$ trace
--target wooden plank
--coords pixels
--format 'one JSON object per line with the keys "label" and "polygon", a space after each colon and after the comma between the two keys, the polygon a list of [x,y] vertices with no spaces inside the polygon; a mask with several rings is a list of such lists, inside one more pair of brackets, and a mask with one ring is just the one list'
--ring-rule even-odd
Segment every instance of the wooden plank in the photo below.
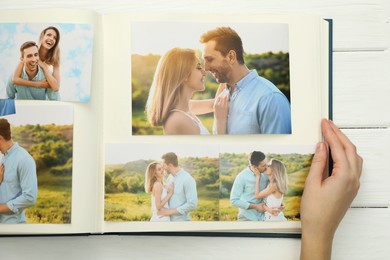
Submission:
{"label": "wooden plank", "polygon": [[263,0],[254,0],[238,1],[232,0],[214,1],[202,0],[178,1],[174,0],[168,1],[129,1],[123,0],[99,1],[91,5],[90,1],[86,0],[77,1],[73,0],[57,2],[49,1],[5,1],[3,0],[0,5],[1,9],[20,8],[33,8],[58,7],[91,9],[103,13],[123,12],[142,13],[209,13],[219,15],[225,15],[228,20],[229,15],[266,14],[317,14],[325,18],[334,18],[334,50],[338,51],[361,50],[384,50],[388,42],[386,38],[386,28],[384,4],[382,0],[345,0],[341,1],[337,0],[318,1],[298,0],[294,1],[278,0],[273,1]]}
{"label": "wooden plank", "polygon": [[333,67],[334,81],[334,119],[337,124],[341,126],[348,127],[390,126],[390,117],[385,115],[390,115],[390,75],[389,71],[390,65],[390,52],[380,51],[378,52],[360,52],[334,53],[334,63]]}
{"label": "wooden plank", "polygon": [[[300,249],[300,239],[272,238],[219,237],[136,236],[135,236],[118,236],[108,235],[100,236],[54,237],[16,237],[0,238],[0,247],[8,249],[2,251],[2,259],[15,259],[15,251],[19,259],[52,259],[59,255],[65,255],[70,259],[175,259],[179,258],[188,259],[249,259],[257,256],[262,259],[299,259]],[[387,259],[390,254],[388,243],[390,239],[390,232],[382,224],[388,223],[390,216],[390,209],[350,209],[340,225],[334,239],[332,259],[353,259],[357,260],[376,259]]]}
{"label": "wooden plank", "polygon": [[355,207],[388,207],[390,204],[390,175],[388,162],[390,157],[390,129],[345,129],[343,130],[346,134],[357,147],[358,153],[363,157],[363,170],[361,178],[361,186],[358,194],[352,205]]}

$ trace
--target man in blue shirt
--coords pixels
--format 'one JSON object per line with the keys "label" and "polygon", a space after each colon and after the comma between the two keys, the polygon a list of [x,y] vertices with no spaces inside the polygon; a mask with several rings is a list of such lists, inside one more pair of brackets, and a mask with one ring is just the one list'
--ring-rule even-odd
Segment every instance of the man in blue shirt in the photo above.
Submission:
{"label": "man in blue shirt", "polygon": [[277,215],[283,208],[277,209],[268,209],[262,199],[256,199],[255,195],[256,187],[256,178],[255,171],[259,171],[261,173],[260,184],[260,190],[266,189],[269,179],[263,172],[267,169],[267,163],[265,154],[259,151],[253,151],[249,157],[249,166],[238,174],[236,177],[231,190],[230,199],[231,205],[239,208],[238,217],[238,221],[260,221],[264,220],[264,213],[266,210],[270,210]]}
{"label": "man in blue shirt", "polygon": [[256,70],[250,71],[245,64],[243,56],[244,52],[241,39],[237,33],[229,27],[219,27],[203,34],[199,41],[205,45],[204,52],[205,70],[212,73],[218,83],[226,83],[226,91],[230,96],[230,104],[226,132],[229,134],[291,134],[291,116],[290,103],[284,94],[271,82],[257,74]]}
{"label": "man in blue shirt", "polygon": [[175,153],[170,152],[165,154],[162,156],[163,162],[163,167],[167,172],[173,176],[174,190],[172,197],[168,200],[169,209],[162,208],[158,213],[159,215],[164,216],[170,216],[171,221],[190,221],[190,212],[196,209],[198,201],[196,183],[193,177],[187,172],[181,168],[178,164],[178,159]]}
{"label": "man in blue shirt", "polygon": [[50,87],[46,81],[46,78],[42,69],[38,64],[39,58],[38,47],[35,42],[29,41],[22,44],[20,48],[21,56],[21,60],[24,64],[21,76],[22,79],[37,82],[38,85],[42,85],[46,87],[38,87],[15,85],[13,81],[13,74],[10,78],[8,82],[6,91],[9,98],[13,99],[36,100],[58,100],[59,98],[58,92],[54,92]]}
{"label": "man in blue shirt", "polygon": [[35,204],[37,197],[37,181],[35,161],[28,152],[12,140],[10,126],[9,122],[5,119],[0,119],[0,151],[4,156],[2,165],[0,170],[3,171],[3,177],[0,181],[0,223],[13,223],[11,224],[25,223],[26,219],[24,210],[28,207],[32,206]]}
{"label": "man in blue shirt", "polygon": [[12,99],[0,99],[0,116],[4,116],[17,113],[16,112],[15,107],[15,101]]}

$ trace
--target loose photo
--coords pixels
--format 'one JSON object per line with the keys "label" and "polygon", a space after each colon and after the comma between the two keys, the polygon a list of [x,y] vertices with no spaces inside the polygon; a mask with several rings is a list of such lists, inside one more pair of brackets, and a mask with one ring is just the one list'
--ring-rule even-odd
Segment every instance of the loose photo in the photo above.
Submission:
{"label": "loose photo", "polygon": [[17,114],[0,117],[0,202],[1,206],[0,219],[1,224],[71,224],[73,147],[73,107],[62,105],[36,105],[17,105]]}
{"label": "loose photo", "polygon": [[88,24],[76,24],[54,23],[47,24],[35,23],[0,23],[0,54],[2,58],[0,62],[0,98],[6,98],[24,100],[53,100],[83,102],[88,102],[90,98],[93,40],[92,26]]}

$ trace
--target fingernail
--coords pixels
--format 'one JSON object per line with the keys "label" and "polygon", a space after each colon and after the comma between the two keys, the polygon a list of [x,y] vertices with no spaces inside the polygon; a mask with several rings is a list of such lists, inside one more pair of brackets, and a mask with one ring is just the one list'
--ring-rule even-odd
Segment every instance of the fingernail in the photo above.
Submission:
{"label": "fingernail", "polygon": [[325,146],[323,142],[320,142],[317,144],[316,151],[320,151],[324,150],[324,146]]}

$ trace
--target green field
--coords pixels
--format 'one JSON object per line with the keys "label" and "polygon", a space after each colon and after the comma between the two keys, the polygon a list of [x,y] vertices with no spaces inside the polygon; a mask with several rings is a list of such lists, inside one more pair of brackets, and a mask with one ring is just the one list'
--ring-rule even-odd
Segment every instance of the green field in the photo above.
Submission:
{"label": "green field", "polygon": [[[126,193],[117,193],[113,194],[105,194],[105,221],[149,221],[152,215],[151,210],[151,194],[143,193],[136,194]],[[199,196],[197,209],[190,213],[191,221],[205,221],[218,220],[219,216],[218,211],[218,201],[217,194],[213,193],[211,197],[207,196]],[[198,191],[200,195],[203,191]]]}
{"label": "green field", "polygon": [[26,209],[26,215],[27,223],[39,223],[62,224],[71,223],[71,200],[72,176],[54,176],[47,170],[38,173],[38,196],[36,204],[33,207]]}

